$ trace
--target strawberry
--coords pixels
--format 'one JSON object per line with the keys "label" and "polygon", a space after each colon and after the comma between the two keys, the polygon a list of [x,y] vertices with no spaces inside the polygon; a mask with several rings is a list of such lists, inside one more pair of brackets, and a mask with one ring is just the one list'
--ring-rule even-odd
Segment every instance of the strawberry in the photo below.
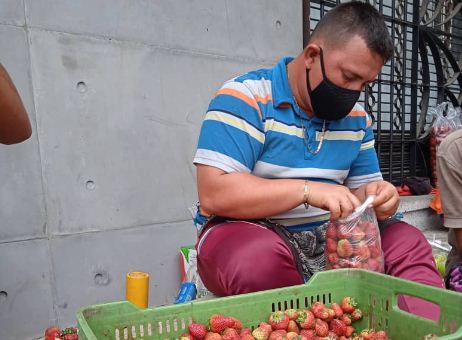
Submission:
{"label": "strawberry", "polygon": [[370,252],[368,247],[366,243],[362,241],[354,248],[353,253],[353,255],[357,257],[360,261],[364,261],[368,259],[370,256]]}
{"label": "strawberry", "polygon": [[354,327],[353,327],[349,325],[346,326],[345,336],[350,337],[351,337],[355,330]]}
{"label": "strawberry", "polygon": [[238,319],[233,317],[229,317],[231,323],[232,320],[233,324],[228,327],[236,329],[239,333],[243,327],[241,321]]}
{"label": "strawberry", "polygon": [[377,228],[374,223],[367,221],[365,221],[363,230],[365,233],[365,237],[369,239],[370,238],[376,238],[378,234],[378,232]]}
{"label": "strawberry", "polygon": [[388,337],[386,332],[382,330],[381,331],[377,331],[371,338],[371,340],[388,340]]}
{"label": "strawberry", "polygon": [[356,309],[351,313],[351,317],[353,321],[357,321],[361,319],[362,319],[362,311],[360,309]]}
{"label": "strawberry", "polygon": [[219,314],[214,314],[209,318],[210,330],[211,332],[220,333],[226,328],[231,326],[234,325],[234,321],[233,321],[229,318]]}
{"label": "strawberry", "polygon": [[200,340],[204,338],[206,336],[207,332],[207,328],[205,325],[197,323],[191,323],[188,328],[190,334],[195,338]]}
{"label": "strawberry", "polygon": [[311,307],[311,310],[313,314],[316,318],[323,319],[323,320],[328,318],[329,316],[329,315],[323,303],[319,302],[315,302]]}
{"label": "strawberry", "polygon": [[299,334],[299,329],[297,324],[296,321],[292,320],[290,320],[288,325],[287,328],[287,332],[291,332],[294,333]]}
{"label": "strawberry", "polygon": [[286,340],[286,337],[287,333],[285,330],[281,329],[277,330],[275,330],[272,332],[271,333],[268,340]]}
{"label": "strawberry", "polygon": [[372,337],[375,333],[373,329],[365,329],[361,331],[359,335],[363,340],[372,340]]}
{"label": "strawberry", "polygon": [[295,321],[297,319],[298,315],[298,313],[296,309],[287,309],[285,312],[289,318],[290,320],[294,320]]}
{"label": "strawberry", "polygon": [[341,335],[345,335],[347,326],[340,320],[336,319],[335,319],[331,321],[330,320],[329,329],[332,330],[336,335],[340,336]]}
{"label": "strawberry", "polygon": [[300,331],[300,335],[303,339],[303,337],[308,340],[315,340],[316,336],[315,330],[311,329],[303,329]]}
{"label": "strawberry", "polygon": [[353,251],[353,249],[352,245],[349,241],[345,239],[342,239],[338,242],[337,247],[337,252],[340,257],[348,257],[352,255]]}
{"label": "strawberry", "polygon": [[252,335],[255,339],[256,340],[266,340],[269,338],[271,331],[271,329],[269,329],[264,325],[260,324],[260,326],[254,329],[252,333]]}
{"label": "strawberry", "polygon": [[223,340],[239,340],[240,338],[240,336],[237,330],[233,328],[226,328],[223,332]]}
{"label": "strawberry", "polygon": [[332,303],[331,305],[331,309],[333,309],[335,313],[335,315],[337,318],[341,318],[343,315],[343,311],[340,306],[340,305],[336,303]]}
{"label": "strawberry", "polygon": [[337,337],[339,336],[334,333],[336,332],[330,331],[329,330],[328,336],[323,338],[323,339],[334,340],[338,340],[339,337]]}
{"label": "strawberry", "polygon": [[[62,330],[60,339],[67,340],[78,340],[78,336],[77,332],[78,332],[77,328],[73,327],[69,327]],[[189,334],[186,334],[186,336],[189,336]],[[192,338],[191,340],[193,340]]]}
{"label": "strawberry", "polygon": [[337,230],[337,234],[338,238],[343,239],[348,239],[352,236],[351,229],[350,227],[342,224],[338,226]]}
{"label": "strawberry", "polygon": [[[291,340],[295,339],[299,337],[299,334],[294,332],[287,332],[286,336],[287,340]],[[302,337],[300,337],[300,340],[301,340]]]}
{"label": "strawberry", "polygon": [[351,233],[351,237],[352,241],[358,241],[362,240],[365,236],[364,230],[363,232],[358,226],[356,226],[352,229]]}
{"label": "strawberry", "polygon": [[343,314],[343,315],[340,319],[346,326],[350,326],[352,323],[351,315],[349,314]]}
{"label": "strawberry", "polygon": [[259,327],[260,327],[264,330],[268,332],[268,334],[272,332],[272,326],[265,322],[261,322],[259,325]]}
{"label": "strawberry", "polygon": [[341,302],[340,305],[340,306],[344,312],[345,313],[352,313],[354,310],[356,306],[356,303],[354,299],[350,297],[344,297]]}
{"label": "strawberry", "polygon": [[376,259],[372,258],[370,258],[367,263],[369,268],[369,270],[375,271],[379,271],[381,267],[380,261],[379,263]]}
{"label": "strawberry", "polygon": [[222,336],[218,333],[214,332],[208,332],[205,337],[204,339],[207,340],[222,340]]}
{"label": "strawberry", "polygon": [[325,321],[329,322],[329,321],[333,320],[336,316],[335,311],[331,308],[326,308],[327,314],[328,312],[328,317]]}
{"label": "strawberry", "polygon": [[248,334],[251,335],[252,331],[250,328],[244,328],[239,332],[241,333],[239,333],[241,337]]}
{"label": "strawberry", "polygon": [[60,338],[61,334],[61,331],[59,327],[55,326],[51,326],[47,328],[45,332],[45,340],[55,340],[55,338]]}
{"label": "strawberry", "polygon": [[[70,333],[66,334],[61,338],[59,339],[68,340],[78,340],[78,334],[76,333]],[[193,340],[191,336],[189,339],[189,340]]]}
{"label": "strawberry", "polygon": [[194,338],[191,334],[187,333],[184,333],[180,335],[179,339],[182,340],[194,340]]}
{"label": "strawberry", "polygon": [[328,253],[327,258],[328,263],[333,265],[338,263],[339,262],[339,258],[337,254],[338,253]]}
{"label": "strawberry", "polygon": [[281,311],[277,311],[272,313],[271,312],[268,323],[271,325],[274,330],[283,330],[287,329],[288,324],[290,320],[288,316],[285,312]]}
{"label": "strawberry", "polygon": [[349,340],[352,338],[344,336],[341,336],[337,339],[340,340]]}
{"label": "strawberry", "polygon": [[317,336],[323,337],[327,336],[329,331],[328,324],[324,321],[320,319],[316,319],[315,324],[315,332]]}
{"label": "strawberry", "polygon": [[309,329],[314,327],[315,319],[314,314],[309,310],[306,309],[298,313],[299,315],[297,319],[298,324],[299,324],[302,329]]}
{"label": "strawberry", "polygon": [[326,249],[327,253],[333,253],[337,252],[337,242],[333,239],[326,239]]}
{"label": "strawberry", "polygon": [[337,229],[334,223],[329,223],[326,230],[326,238],[331,239],[335,239],[337,236]]}
{"label": "strawberry", "polygon": [[245,335],[240,335],[240,340],[255,340],[255,338],[250,334],[243,334]]}
{"label": "strawberry", "polygon": [[370,257],[375,258],[381,255],[380,252],[380,246],[376,243],[378,242],[373,242],[373,243],[369,245],[369,247]]}

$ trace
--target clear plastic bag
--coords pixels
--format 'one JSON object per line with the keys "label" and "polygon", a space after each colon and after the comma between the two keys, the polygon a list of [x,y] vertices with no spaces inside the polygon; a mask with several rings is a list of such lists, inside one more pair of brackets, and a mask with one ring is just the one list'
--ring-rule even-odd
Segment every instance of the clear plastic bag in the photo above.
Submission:
{"label": "clear plastic bag", "polygon": [[368,207],[374,200],[375,196],[369,196],[363,204],[356,209],[354,213],[345,219],[336,221],[331,221],[327,227],[325,252],[326,258],[326,269],[349,268],[360,268],[383,273],[384,269],[383,253],[381,247],[380,234],[376,217],[373,208]]}
{"label": "clear plastic bag", "polygon": [[461,127],[460,116],[461,112],[460,108],[454,108],[452,104],[447,102],[444,102],[428,110],[428,114],[432,115],[434,118],[431,129],[430,136],[430,155],[432,166],[433,181],[436,187],[437,182],[436,173],[436,156],[438,147],[443,139],[448,135]]}

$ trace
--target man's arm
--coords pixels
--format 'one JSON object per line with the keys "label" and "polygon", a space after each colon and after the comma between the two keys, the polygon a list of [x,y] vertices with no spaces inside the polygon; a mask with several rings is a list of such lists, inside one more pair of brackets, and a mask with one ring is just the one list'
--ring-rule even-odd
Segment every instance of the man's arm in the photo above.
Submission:
{"label": "man's arm", "polygon": [[18,92],[4,67],[0,63],[0,143],[5,144],[12,144],[19,143],[29,138],[32,132],[30,122],[27,114]]}
{"label": "man's arm", "polygon": [[[246,219],[255,219],[268,217],[288,211],[304,203],[305,181],[296,179],[263,179],[248,173],[233,172],[229,173],[215,167],[197,164],[198,191],[201,208],[205,214]],[[344,186],[308,181],[308,199],[310,205],[330,211],[332,219],[344,218],[351,214],[355,207],[361,204],[359,200]]]}

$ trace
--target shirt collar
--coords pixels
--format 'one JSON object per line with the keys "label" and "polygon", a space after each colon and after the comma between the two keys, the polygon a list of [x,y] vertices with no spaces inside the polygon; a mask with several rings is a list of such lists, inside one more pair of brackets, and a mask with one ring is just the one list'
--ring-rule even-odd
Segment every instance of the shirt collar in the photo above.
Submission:
{"label": "shirt collar", "polygon": [[[294,100],[293,94],[288,80],[287,68],[287,64],[291,62],[295,58],[287,56],[281,59],[273,69],[272,83],[272,93],[273,105],[277,108],[284,104],[292,106],[296,114],[300,117],[301,112],[295,109]],[[314,116],[310,119],[304,111],[302,118],[321,124],[324,121]]]}
{"label": "shirt collar", "polygon": [[293,57],[283,57],[273,69],[272,82],[272,93],[273,105],[276,107],[280,107],[281,104],[286,103],[292,104],[293,98],[292,92],[289,84],[287,72],[286,65],[294,59]]}

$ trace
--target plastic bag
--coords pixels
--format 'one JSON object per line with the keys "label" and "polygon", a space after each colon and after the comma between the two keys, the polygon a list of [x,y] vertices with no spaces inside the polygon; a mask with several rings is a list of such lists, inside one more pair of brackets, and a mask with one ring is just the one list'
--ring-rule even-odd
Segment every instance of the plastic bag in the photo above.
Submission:
{"label": "plastic bag", "polygon": [[373,208],[368,207],[374,200],[375,196],[369,196],[363,204],[356,209],[354,213],[345,219],[336,221],[331,221],[327,227],[325,252],[326,258],[326,269],[349,268],[360,268],[383,273],[384,269],[383,253],[381,247],[380,234],[376,217]]}
{"label": "plastic bag", "polygon": [[436,171],[437,173],[436,164],[436,156],[438,147],[443,139],[448,135],[461,127],[461,122],[460,120],[461,108],[454,108],[452,104],[447,102],[444,102],[431,109],[427,112],[434,117],[434,119],[430,134],[430,155],[432,166],[431,168],[433,176],[433,180],[435,187],[437,184]]}

